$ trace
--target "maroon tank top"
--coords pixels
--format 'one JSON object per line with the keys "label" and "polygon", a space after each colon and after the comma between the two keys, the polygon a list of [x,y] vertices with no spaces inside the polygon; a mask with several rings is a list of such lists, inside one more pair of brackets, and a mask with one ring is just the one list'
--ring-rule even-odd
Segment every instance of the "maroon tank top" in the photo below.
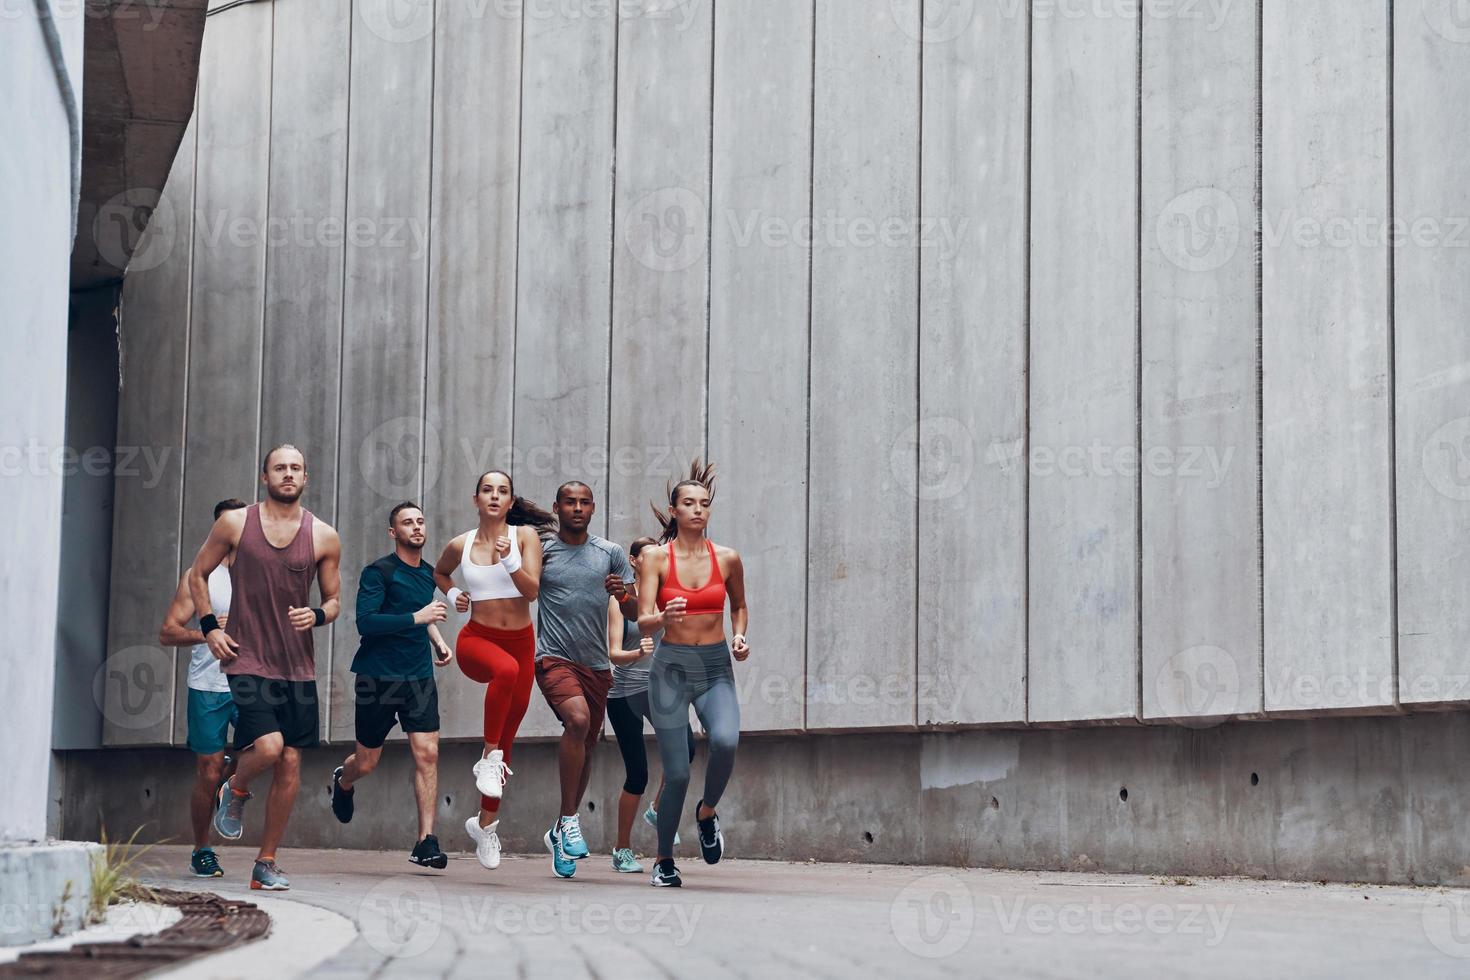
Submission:
{"label": "maroon tank top", "polygon": [[313,515],[303,508],[300,529],[286,548],[278,549],[265,537],[260,517],[259,503],[246,508],[245,524],[231,569],[232,595],[226,632],[239,644],[238,657],[224,667],[224,673],[298,681],[315,680],[313,631],[296,631],[289,622],[288,607],[309,607],[316,568],[313,537]]}

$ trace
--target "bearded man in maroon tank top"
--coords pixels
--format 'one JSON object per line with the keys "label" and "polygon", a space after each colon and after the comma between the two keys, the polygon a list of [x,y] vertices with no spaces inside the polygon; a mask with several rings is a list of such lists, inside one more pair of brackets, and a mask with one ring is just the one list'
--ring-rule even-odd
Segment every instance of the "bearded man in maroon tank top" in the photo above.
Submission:
{"label": "bearded man in maroon tank top", "polygon": [[[273,448],[263,460],[261,479],[268,493],[265,502],[225,513],[218,518],[188,573],[189,585],[206,644],[226,675],[237,711],[236,747],[241,753],[235,775],[221,786],[213,826],[223,838],[235,840],[243,834],[243,813],[252,780],[273,769],[260,848],[252,874],[251,889],[286,890],[290,883],[274,861],[300,786],[300,749],[317,745],[319,724],[312,630],[334,622],[339,612],[341,547],[336,531],[303,508],[299,501],[308,481],[304,455],[292,445]],[[207,585],[209,574],[231,554],[232,600],[227,633],[210,609]],[[313,578],[318,582],[322,604],[312,608],[309,594]]]}

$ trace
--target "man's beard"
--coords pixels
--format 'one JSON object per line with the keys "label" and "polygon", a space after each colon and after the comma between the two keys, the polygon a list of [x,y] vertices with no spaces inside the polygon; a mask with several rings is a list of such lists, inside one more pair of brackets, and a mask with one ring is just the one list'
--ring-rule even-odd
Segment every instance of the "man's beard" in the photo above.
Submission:
{"label": "man's beard", "polygon": [[400,539],[401,546],[408,550],[415,552],[421,552],[426,542],[422,542],[416,543],[409,539]]}
{"label": "man's beard", "polygon": [[293,492],[289,492],[279,490],[267,484],[267,494],[274,501],[287,504],[297,502],[305,488],[298,486]]}

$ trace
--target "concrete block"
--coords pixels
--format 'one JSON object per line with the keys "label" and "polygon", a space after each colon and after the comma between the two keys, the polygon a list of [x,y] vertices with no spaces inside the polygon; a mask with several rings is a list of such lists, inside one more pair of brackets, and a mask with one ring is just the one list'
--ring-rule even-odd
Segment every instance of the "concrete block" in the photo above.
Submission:
{"label": "concrete block", "polygon": [[1136,6],[1093,7],[1079,17],[1051,4],[1034,6],[1032,51],[1030,443],[1028,719],[1033,721],[1118,720],[1136,716],[1138,664],[1138,477],[1128,463],[1138,444],[1137,201],[1138,24]]}
{"label": "concrete block", "polygon": [[1388,321],[1389,251],[1383,236],[1388,195],[1388,5],[1381,3],[1340,4],[1313,0],[1265,4],[1263,27],[1263,461],[1265,591],[1264,698],[1266,710],[1289,712],[1354,709],[1394,704],[1392,591],[1391,398]]}
{"label": "concrete block", "polygon": [[1026,633],[1026,373],[1028,39],[1026,9],[998,0],[979,4],[948,9],[944,20],[926,23],[923,53],[923,222],[914,229],[921,258],[919,423],[901,448],[908,459],[917,455],[918,553],[917,721],[920,725],[1020,721],[1025,717]]}
{"label": "concrete block", "polygon": [[1256,279],[1257,2],[1230,5],[1219,20],[1152,13],[1146,6],[1143,26],[1142,349],[1143,632],[1141,689],[1143,717],[1213,717],[1259,712],[1261,666],[1258,357],[1260,323]]}
{"label": "concrete block", "polygon": [[720,9],[716,33],[714,97],[709,347],[709,453],[722,474],[711,535],[740,550],[746,570],[746,594],[751,613],[752,657],[736,669],[744,731],[801,729],[805,697],[807,489],[807,396],[810,245],[797,234],[810,217],[812,7],[778,0],[761,0]]}
{"label": "concrete block", "polygon": [[918,248],[895,231],[918,217],[920,65],[917,6],[862,0],[842,6],[818,5],[815,30],[812,277],[809,496],[813,518],[808,533],[807,728],[814,729],[909,727],[915,723],[916,459],[909,453],[918,407]]}
{"label": "concrete block", "polygon": [[37,844],[0,843],[0,946],[20,946],[69,934],[85,926],[91,898],[91,869],[94,860],[101,860],[104,850],[100,844],[63,841]]}
{"label": "concrete block", "polygon": [[1394,326],[1396,423],[1398,656],[1400,700],[1404,703],[1462,703],[1470,699],[1470,678],[1463,655],[1470,643],[1470,625],[1463,613],[1470,538],[1470,335],[1464,327],[1470,316],[1470,191],[1445,165],[1462,157],[1470,141],[1470,119],[1460,110],[1470,93],[1470,36],[1463,21],[1451,20],[1453,6],[1442,4],[1400,4],[1394,7],[1394,217],[1403,234],[1394,250]]}

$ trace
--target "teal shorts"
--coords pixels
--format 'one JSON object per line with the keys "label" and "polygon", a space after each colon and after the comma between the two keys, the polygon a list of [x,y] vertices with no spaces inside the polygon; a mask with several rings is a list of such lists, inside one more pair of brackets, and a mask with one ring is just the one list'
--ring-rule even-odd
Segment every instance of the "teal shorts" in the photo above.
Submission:
{"label": "teal shorts", "polygon": [[191,688],[188,692],[187,709],[187,745],[197,755],[212,755],[223,751],[228,743],[228,732],[236,719],[236,708],[230,692],[199,691]]}

